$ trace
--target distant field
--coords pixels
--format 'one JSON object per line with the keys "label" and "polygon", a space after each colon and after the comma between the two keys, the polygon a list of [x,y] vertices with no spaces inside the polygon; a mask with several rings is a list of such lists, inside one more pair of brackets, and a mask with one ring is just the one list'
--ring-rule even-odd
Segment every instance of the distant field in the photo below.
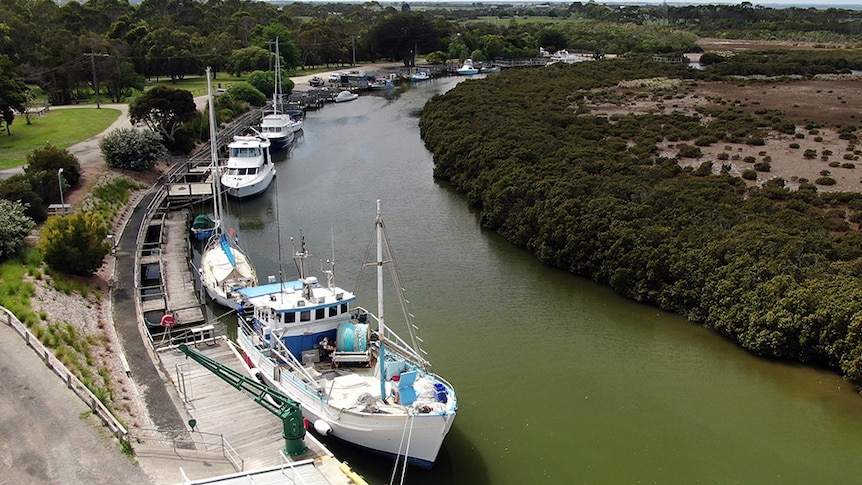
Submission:
{"label": "distant field", "polygon": [[105,108],[100,109],[84,108],[56,109],[56,107],[44,115],[32,118],[29,126],[23,117],[16,118],[11,127],[11,136],[0,132],[0,170],[25,164],[27,155],[35,149],[43,147],[48,142],[59,148],[66,148],[101,132],[110,126],[120,115],[120,110]]}

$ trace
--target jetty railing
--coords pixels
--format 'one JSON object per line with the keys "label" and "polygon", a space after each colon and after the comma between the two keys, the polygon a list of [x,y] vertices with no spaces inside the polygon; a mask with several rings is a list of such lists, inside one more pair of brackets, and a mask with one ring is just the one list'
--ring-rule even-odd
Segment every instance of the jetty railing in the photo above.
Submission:
{"label": "jetty railing", "polygon": [[231,464],[238,472],[244,470],[244,460],[222,434],[189,430],[158,429],[131,427],[128,435],[129,439],[141,442],[158,442],[171,444],[175,453],[182,449],[187,450],[195,450],[207,452],[219,451]]}
{"label": "jetty railing", "polygon": [[74,392],[90,409],[94,414],[100,418],[117,438],[122,442],[128,442],[128,431],[114,416],[108,409],[74,374],[69,371],[61,361],[56,358],[20,320],[10,311],[4,307],[0,306],[0,310],[6,314],[5,322],[9,327],[13,328],[34,351],[45,364],[50,369],[65,382],[66,386]]}

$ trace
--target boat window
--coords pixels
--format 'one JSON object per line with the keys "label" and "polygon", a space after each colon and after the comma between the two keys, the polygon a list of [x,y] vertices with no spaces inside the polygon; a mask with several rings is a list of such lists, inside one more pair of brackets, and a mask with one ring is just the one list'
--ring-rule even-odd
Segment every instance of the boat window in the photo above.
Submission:
{"label": "boat window", "polygon": [[289,312],[284,314],[285,318],[285,323],[294,323],[296,320],[296,313],[292,312]]}
{"label": "boat window", "polygon": [[308,309],[304,311],[300,312],[300,321],[302,322],[306,322],[311,320],[311,313]]}
{"label": "boat window", "polygon": [[247,169],[247,175],[255,175],[257,172],[258,171],[257,167],[253,167],[255,168],[251,168]]}
{"label": "boat window", "polygon": [[347,313],[348,310],[346,302],[341,305],[340,313]]}
{"label": "boat window", "polygon": [[338,312],[338,307],[336,306],[330,306],[329,309],[329,317],[333,317],[337,316]]}
{"label": "boat window", "polygon": [[315,318],[316,320],[320,320],[325,318],[325,310],[324,308],[320,308],[315,310]]}

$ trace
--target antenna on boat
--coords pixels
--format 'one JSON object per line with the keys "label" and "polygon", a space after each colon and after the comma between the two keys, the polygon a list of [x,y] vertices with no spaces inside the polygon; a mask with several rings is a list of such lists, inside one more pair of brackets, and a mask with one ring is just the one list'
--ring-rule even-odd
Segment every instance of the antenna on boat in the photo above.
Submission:
{"label": "antenna on boat", "polygon": [[[331,232],[331,242],[332,258],[328,260],[321,260],[321,269],[322,273],[326,275],[327,279],[327,288],[333,289],[334,285],[335,261],[334,234],[334,228],[331,222],[330,234]],[[324,263],[326,263],[330,266],[328,270],[324,268]]]}
{"label": "antenna on boat", "polygon": [[282,252],[281,234],[280,225],[279,199],[278,190],[278,183],[276,183],[275,191],[276,191],[275,197],[277,228],[277,235],[278,257],[278,266],[279,276],[278,281],[281,286],[284,282],[284,274]]}
{"label": "antenna on boat", "polygon": [[304,236],[300,228],[300,249],[301,250],[297,251],[295,246],[293,237],[291,237],[291,243],[294,250],[294,262],[300,279],[305,279],[304,263],[305,259],[309,256],[305,243]]}

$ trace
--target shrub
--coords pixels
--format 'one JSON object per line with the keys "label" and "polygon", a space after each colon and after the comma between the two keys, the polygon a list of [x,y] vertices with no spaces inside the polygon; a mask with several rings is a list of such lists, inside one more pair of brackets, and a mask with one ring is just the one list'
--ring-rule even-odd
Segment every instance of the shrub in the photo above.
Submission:
{"label": "shrub", "polygon": [[35,226],[35,222],[25,214],[26,205],[14,201],[0,199],[0,261],[5,261],[15,254],[24,244],[25,239]]}
{"label": "shrub", "polygon": [[161,142],[161,135],[151,131],[121,128],[111,132],[101,140],[99,146],[109,167],[139,171],[145,171],[154,166],[159,160],[167,158],[168,154]]}
{"label": "shrub", "polygon": [[677,156],[681,158],[699,158],[702,156],[702,152],[700,148],[692,145],[682,143],[677,145],[678,151]]}
{"label": "shrub", "polygon": [[749,163],[754,163],[756,160],[757,159],[753,156],[747,156],[743,158],[743,161]]}
{"label": "shrub", "polygon": [[27,155],[27,166],[24,167],[24,173],[30,175],[40,171],[45,171],[52,172],[55,177],[59,169],[63,169],[62,176],[69,187],[74,187],[79,181],[81,174],[81,167],[78,159],[67,150],[58,148],[48,143],[45,147],[34,150]]}
{"label": "shrub", "polygon": [[821,136],[816,136],[812,139],[816,142],[821,142],[823,141],[823,137]]}
{"label": "shrub", "polygon": [[828,177],[820,177],[815,180],[815,184],[820,185],[834,185],[836,184],[836,180],[834,178]]}
{"label": "shrub", "polygon": [[834,153],[832,151],[828,149],[824,149],[821,153],[822,155],[826,156],[830,156]]}
{"label": "shrub", "polygon": [[697,138],[693,143],[697,146],[708,146],[712,144],[717,142],[719,140],[715,136],[711,135],[704,135]]}
{"label": "shrub", "polygon": [[812,159],[816,157],[818,155],[817,154],[816,150],[810,149],[806,149],[803,154],[804,158],[808,159]]}
{"label": "shrub", "polygon": [[757,172],[754,170],[748,169],[743,171],[741,175],[743,179],[750,180],[756,180],[757,178]]}
{"label": "shrub", "polygon": [[792,143],[790,143],[789,146],[792,149],[796,149],[800,148],[800,145],[798,143],[794,142]]}
{"label": "shrub", "polygon": [[86,276],[92,275],[102,264],[103,259],[110,249],[106,237],[108,233],[108,225],[98,213],[92,212],[80,212],[67,216],[55,216],[48,219],[40,234],[39,247],[47,264],[54,269],[67,273]]}
{"label": "shrub", "polygon": [[853,160],[855,159],[853,154],[851,153],[846,153],[843,155],[843,159],[848,160]]}
{"label": "shrub", "polygon": [[754,169],[759,172],[770,172],[771,168],[771,167],[770,163],[766,162],[758,162],[754,164]]}
{"label": "shrub", "polygon": [[829,167],[840,167],[840,162],[836,161],[833,161],[829,163]]}
{"label": "shrub", "polygon": [[855,169],[855,164],[851,163],[845,163],[847,162],[840,164],[841,168],[850,169]]}
{"label": "shrub", "polygon": [[238,82],[231,85],[230,94],[233,98],[240,101],[244,101],[254,106],[260,107],[265,105],[267,101],[267,98],[265,94],[247,82]]}
{"label": "shrub", "polygon": [[727,160],[731,157],[730,156],[729,154],[725,152],[722,152],[718,154],[717,155],[718,160],[726,161]]}
{"label": "shrub", "polygon": [[795,135],[794,135],[796,139],[804,139],[805,137],[806,136],[802,133],[795,133]]}

